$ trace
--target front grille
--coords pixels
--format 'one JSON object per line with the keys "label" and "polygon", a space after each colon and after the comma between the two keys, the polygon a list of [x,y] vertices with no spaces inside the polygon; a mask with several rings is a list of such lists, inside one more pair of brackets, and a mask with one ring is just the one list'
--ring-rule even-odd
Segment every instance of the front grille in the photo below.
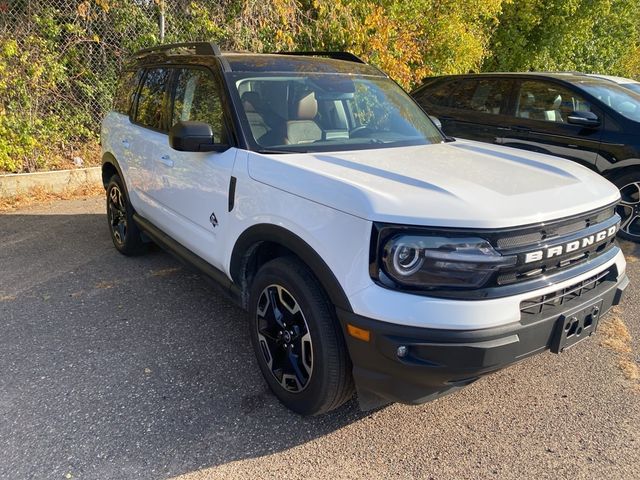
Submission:
{"label": "front grille", "polygon": [[[549,276],[569,269],[598,257],[615,246],[615,232],[620,219],[611,206],[598,211],[551,223],[496,234],[492,240],[498,251],[505,256],[517,256],[517,263],[512,267],[503,269],[493,277],[494,286],[499,287],[511,285]],[[603,238],[597,236],[604,233]]]}
{"label": "front grille", "polygon": [[553,312],[553,310],[583,296],[589,292],[594,290],[605,282],[610,281],[615,281],[616,272],[614,268],[598,273],[598,274],[559,290],[543,295],[524,300],[520,304],[520,310],[523,317],[534,315],[540,315]]}
{"label": "front grille", "polygon": [[615,206],[609,206],[602,209],[584,214],[568,219],[564,219],[530,227],[525,227],[516,231],[508,232],[498,237],[496,241],[497,248],[506,250],[515,249],[545,242],[561,236],[567,236],[585,229],[591,226],[605,221],[612,217],[615,213]]}

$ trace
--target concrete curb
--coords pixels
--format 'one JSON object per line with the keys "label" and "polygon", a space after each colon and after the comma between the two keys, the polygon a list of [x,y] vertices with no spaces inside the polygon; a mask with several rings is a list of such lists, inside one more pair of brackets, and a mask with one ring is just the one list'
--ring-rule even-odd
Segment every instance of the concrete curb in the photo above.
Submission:
{"label": "concrete curb", "polygon": [[53,193],[59,193],[71,189],[75,189],[83,186],[100,185],[102,181],[100,167],[93,167],[77,169],[43,172],[20,174],[16,174],[0,175],[0,198],[6,198],[28,193],[35,188],[41,188]]}

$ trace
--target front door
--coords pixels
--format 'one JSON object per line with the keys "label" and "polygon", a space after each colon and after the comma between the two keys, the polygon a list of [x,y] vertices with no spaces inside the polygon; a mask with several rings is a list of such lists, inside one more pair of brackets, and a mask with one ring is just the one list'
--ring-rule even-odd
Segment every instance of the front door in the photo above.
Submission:
{"label": "front door", "polygon": [[[223,152],[183,152],[172,149],[166,140],[156,153],[156,175],[164,187],[156,193],[159,206],[161,219],[158,226],[170,236],[217,268],[223,268],[222,255],[218,240],[228,226],[229,185],[237,149],[232,147]],[[179,121],[201,121],[211,125],[216,143],[228,143],[219,89],[212,72],[204,67],[174,68],[172,93],[168,113],[169,128]]]}
{"label": "front door", "polygon": [[504,141],[505,145],[567,158],[594,169],[600,146],[602,127],[585,127],[568,123],[568,116],[574,111],[592,111],[603,121],[603,114],[588,102],[578,93],[559,83],[534,79],[519,82],[514,99],[513,114],[511,129]]}

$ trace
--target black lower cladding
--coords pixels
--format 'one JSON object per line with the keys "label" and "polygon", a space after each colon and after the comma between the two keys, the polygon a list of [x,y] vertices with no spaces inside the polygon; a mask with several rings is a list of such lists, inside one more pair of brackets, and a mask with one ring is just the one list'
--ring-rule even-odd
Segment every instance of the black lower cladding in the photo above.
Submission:
{"label": "black lower cladding", "polygon": [[[546,309],[533,318],[529,315],[523,320],[502,326],[478,330],[445,330],[403,326],[375,320],[339,310],[338,315],[345,331],[345,335],[354,367],[353,371],[361,403],[365,409],[390,402],[420,404],[470,384],[482,376],[496,371],[522,359],[551,348],[565,321],[565,314],[598,303],[599,317],[621,301],[622,295],[629,282],[626,275],[616,276],[585,293],[561,304],[554,309]],[[352,337],[346,331],[347,324],[371,331],[371,337],[369,343]]]}

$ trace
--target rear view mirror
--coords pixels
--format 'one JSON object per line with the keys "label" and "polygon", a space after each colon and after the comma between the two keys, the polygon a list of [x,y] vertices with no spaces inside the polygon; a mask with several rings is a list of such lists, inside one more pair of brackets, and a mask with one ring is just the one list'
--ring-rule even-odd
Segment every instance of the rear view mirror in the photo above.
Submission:
{"label": "rear view mirror", "polygon": [[600,121],[596,114],[592,112],[586,111],[573,111],[567,118],[568,123],[579,125],[587,127],[596,127],[600,125]]}
{"label": "rear view mirror", "polygon": [[228,145],[215,143],[212,129],[210,125],[204,122],[188,121],[179,121],[169,130],[169,143],[172,148],[179,151],[196,152],[219,151],[219,152],[229,149]]}
{"label": "rear view mirror", "polygon": [[434,124],[435,124],[437,128],[442,129],[442,124],[440,120],[436,117],[431,115],[429,115],[429,117]]}

